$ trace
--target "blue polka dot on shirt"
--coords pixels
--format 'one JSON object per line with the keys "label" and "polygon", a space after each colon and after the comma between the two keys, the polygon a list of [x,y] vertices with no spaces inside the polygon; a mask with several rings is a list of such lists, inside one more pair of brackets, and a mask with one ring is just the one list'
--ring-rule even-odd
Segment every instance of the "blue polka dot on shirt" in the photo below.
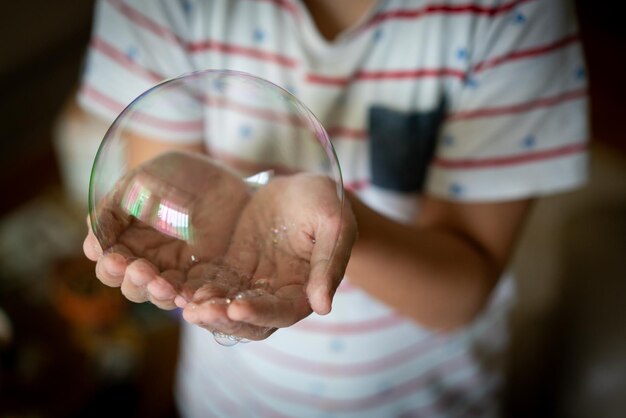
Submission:
{"label": "blue polka dot on shirt", "polygon": [[456,53],[456,55],[457,59],[461,60],[465,60],[469,59],[469,52],[467,48],[459,48]]}
{"label": "blue polka dot on shirt", "polygon": [[584,80],[586,76],[586,71],[584,67],[582,66],[581,66],[577,68],[575,72],[575,77],[579,80]]}
{"label": "blue polka dot on shirt", "polygon": [[479,85],[478,81],[473,77],[470,75],[469,75],[465,78],[464,82],[464,86],[467,88],[473,89],[478,87]]}
{"label": "blue polka dot on shirt", "polygon": [[464,189],[462,185],[458,183],[452,183],[449,188],[449,192],[451,196],[455,197],[459,197],[464,193]]}
{"label": "blue polka dot on shirt", "polygon": [[527,19],[525,15],[523,13],[517,12],[513,15],[512,20],[512,22],[515,24],[521,24],[525,23]]}
{"label": "blue polka dot on shirt", "polygon": [[334,339],[330,341],[329,347],[331,351],[336,352],[341,352],[345,348],[345,344],[342,340],[338,339]]}
{"label": "blue polka dot on shirt", "polygon": [[373,40],[377,42],[381,40],[383,36],[383,30],[379,28],[375,31],[374,30],[373,39]]}
{"label": "blue polka dot on shirt", "polygon": [[222,78],[218,78],[213,81],[213,87],[216,91],[220,92],[224,92],[224,91],[226,87],[226,80],[225,82]]}
{"label": "blue polka dot on shirt", "polygon": [[297,90],[295,86],[291,84],[289,84],[285,86],[285,89],[290,93],[295,96],[297,95]]}
{"label": "blue polka dot on shirt", "polygon": [[252,128],[248,125],[244,125],[246,124],[239,126],[239,136],[245,139],[250,138],[252,134]]}
{"label": "blue polka dot on shirt", "polygon": [[453,136],[449,135],[444,135],[442,140],[442,144],[447,147],[451,147],[455,145],[455,139]]}
{"label": "blue polka dot on shirt", "polygon": [[184,13],[189,14],[191,13],[193,7],[190,1],[191,0],[180,0],[182,9]]}
{"label": "blue polka dot on shirt", "polygon": [[265,33],[262,29],[258,28],[256,28],[253,32],[253,37],[254,41],[258,42],[262,42],[265,38]]}
{"label": "blue polka dot on shirt", "polygon": [[523,147],[528,149],[533,148],[536,144],[536,139],[533,135],[529,135],[522,140],[522,145]]}
{"label": "blue polka dot on shirt", "polygon": [[136,46],[132,45],[128,47],[126,51],[126,55],[131,61],[135,61],[138,58],[139,54],[139,50]]}

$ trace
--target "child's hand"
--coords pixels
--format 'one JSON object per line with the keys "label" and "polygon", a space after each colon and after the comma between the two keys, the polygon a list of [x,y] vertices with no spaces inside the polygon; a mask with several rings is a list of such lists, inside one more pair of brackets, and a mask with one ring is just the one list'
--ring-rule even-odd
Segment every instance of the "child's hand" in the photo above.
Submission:
{"label": "child's hand", "polygon": [[251,196],[250,190],[243,180],[234,174],[200,156],[183,153],[170,153],[158,157],[136,168],[117,183],[114,190],[99,204],[97,221],[95,227],[106,251],[102,249],[91,228],[84,244],[84,251],[88,258],[97,262],[96,275],[106,285],[120,288],[126,298],[134,302],[150,301],[160,308],[174,309],[184,287],[187,293],[198,288],[201,283],[188,274],[194,265],[220,262],[227,250],[230,238],[234,231],[238,217]]}
{"label": "child's hand", "polygon": [[[86,256],[96,262],[96,276],[106,285],[119,286],[126,297],[133,302],[150,301],[162,309],[184,308],[184,319],[210,330],[253,340],[266,338],[275,328],[289,326],[314,312],[324,314],[330,311],[332,297],[343,276],[356,235],[356,227],[353,215],[348,204],[341,211],[335,183],[324,177],[304,174],[276,178],[253,194],[243,180],[223,168],[191,155],[176,153],[159,157],[141,166],[121,180],[99,209],[98,236],[105,241],[107,250],[104,254],[90,227],[84,246]],[[165,202],[172,208],[187,208],[189,215],[190,230],[170,230],[151,218]],[[135,197],[144,190],[150,196],[137,205]],[[166,173],[162,172],[162,166],[174,168]]]}
{"label": "child's hand", "polygon": [[[275,328],[287,327],[303,319],[313,311],[323,315],[330,311],[332,298],[343,276],[356,235],[356,224],[349,204],[341,208],[337,194],[336,184],[327,178],[306,174],[274,178],[268,185],[258,190],[246,206],[237,224],[234,236],[216,280],[207,282],[196,292],[184,309],[184,319],[214,331],[254,340],[266,338]],[[242,283],[239,293],[232,293],[232,283]]]}

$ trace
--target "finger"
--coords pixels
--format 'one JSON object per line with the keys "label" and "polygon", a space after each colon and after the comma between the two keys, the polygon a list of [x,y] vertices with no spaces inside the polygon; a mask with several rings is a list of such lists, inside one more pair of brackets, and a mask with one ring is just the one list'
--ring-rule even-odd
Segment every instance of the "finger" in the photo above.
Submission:
{"label": "finger", "polygon": [[226,309],[228,302],[223,298],[219,298],[215,297],[210,299],[199,302],[189,302],[185,307],[183,311],[183,318],[189,323],[201,326],[210,330],[221,330],[222,332],[229,333],[233,331],[235,327],[231,320],[226,316]]}
{"label": "finger", "polygon": [[[211,281],[203,284],[194,294],[191,302],[198,304],[200,304],[210,300],[221,298],[222,299],[227,300],[227,296],[228,288],[224,286],[219,282]],[[229,300],[224,303],[230,303]]]}
{"label": "finger", "polygon": [[128,265],[125,273],[124,280],[128,279],[132,283],[137,286],[146,286],[148,283],[156,278],[158,274],[158,271],[156,267],[145,259],[136,259]]}
{"label": "finger", "polygon": [[[166,281],[171,289],[171,294],[167,288],[167,294],[164,301],[155,296],[165,290],[150,290],[151,300],[154,304],[163,309],[172,309],[176,307],[183,308],[187,304],[187,300],[180,294],[184,285],[185,277],[183,272],[175,270],[167,270],[158,275],[156,281],[160,281],[161,278]],[[172,308],[162,307],[161,304],[165,303]]]}
{"label": "finger", "polygon": [[259,341],[267,338],[278,329],[274,327],[261,327],[239,322],[236,323],[239,324],[239,328],[233,332],[227,332],[220,330],[212,330],[228,335],[232,335],[240,339],[244,339],[254,341]]}
{"label": "finger", "polygon": [[165,279],[159,276],[157,276],[147,283],[146,288],[150,297],[156,300],[165,301],[170,301],[173,305],[175,296],[176,298],[177,293],[173,286]]}
{"label": "finger", "polygon": [[111,287],[118,287],[122,284],[127,266],[125,258],[119,254],[113,253],[100,257],[96,264],[96,277],[104,284]]}
{"label": "finger", "polygon": [[227,312],[228,316],[231,320],[243,322],[262,327],[288,327],[308,316],[311,312],[311,308],[303,291],[301,285],[291,285],[279,289],[275,294],[271,294],[263,292],[252,297],[235,298],[229,306]]}
{"label": "finger", "polygon": [[148,292],[146,288],[149,283],[156,278],[158,270],[154,266],[144,259],[139,259],[132,262],[127,268],[124,275],[124,279],[121,286],[121,290],[126,298],[134,302],[143,302],[148,300]]}
{"label": "finger", "polygon": [[[351,210],[347,216],[332,218],[322,222],[319,229],[316,233],[315,242],[311,256],[309,279],[306,290],[312,308],[317,314],[324,315],[330,312],[334,294],[343,277],[349,259],[356,235],[356,227]],[[343,207],[343,211],[351,209]]]}
{"label": "finger", "polygon": [[101,257],[103,253],[99,243],[90,228],[88,234],[83,243],[83,249],[84,253],[87,257],[89,259],[93,261],[97,261]]}
{"label": "finger", "polygon": [[144,302],[148,300],[148,294],[144,286],[137,286],[127,279],[122,282],[120,289],[122,294],[131,302],[140,303]]}
{"label": "finger", "polygon": [[277,328],[273,327],[257,326],[238,321],[231,320],[226,314],[226,309],[229,305],[216,299],[198,304],[191,302],[183,310],[183,318],[188,322],[201,327],[210,331],[245,339],[258,341],[266,338],[274,332]]}
{"label": "finger", "polygon": [[243,324],[236,321],[232,321],[227,315],[227,309],[232,300],[227,297],[228,288],[224,287],[222,283],[216,282],[210,282],[205,284],[196,291],[191,302],[186,305],[183,311],[183,316],[185,320],[191,323],[213,331],[217,331],[226,334],[235,334],[240,330]]}
{"label": "finger", "polygon": [[177,306],[174,302],[174,301],[170,299],[166,300],[160,300],[150,295],[148,295],[149,301],[156,306],[161,309],[166,310],[172,310],[177,308]]}
{"label": "finger", "polygon": [[262,326],[257,326],[233,320],[229,318],[227,312],[232,300],[226,297],[228,290],[218,284],[210,283],[201,287],[195,294],[192,302],[182,302],[178,299],[177,304],[183,304],[183,318],[188,322],[199,326],[208,330],[251,340],[261,340],[266,338],[274,332],[274,328]]}
{"label": "finger", "polygon": [[177,295],[174,299],[174,302],[177,307],[183,309],[187,306],[188,302],[186,298],[185,297],[181,295]]}

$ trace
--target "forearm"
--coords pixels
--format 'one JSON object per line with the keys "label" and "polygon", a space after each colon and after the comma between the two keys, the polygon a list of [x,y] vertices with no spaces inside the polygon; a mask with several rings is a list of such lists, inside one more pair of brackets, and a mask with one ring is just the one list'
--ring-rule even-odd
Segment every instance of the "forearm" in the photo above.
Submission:
{"label": "forearm", "polygon": [[469,239],[451,229],[436,227],[417,227],[404,225],[388,219],[373,211],[357,199],[351,199],[359,230],[359,237],[353,249],[347,272],[351,281],[378,299],[425,326],[440,330],[450,330],[468,323],[481,311],[500,274],[500,268],[487,253]]}
{"label": "forearm", "polygon": [[140,135],[132,134],[128,134],[127,141],[127,156],[130,167],[135,167],[164,153],[174,151],[185,151],[202,153],[206,152],[201,142],[189,144],[181,144],[173,142],[160,141]]}

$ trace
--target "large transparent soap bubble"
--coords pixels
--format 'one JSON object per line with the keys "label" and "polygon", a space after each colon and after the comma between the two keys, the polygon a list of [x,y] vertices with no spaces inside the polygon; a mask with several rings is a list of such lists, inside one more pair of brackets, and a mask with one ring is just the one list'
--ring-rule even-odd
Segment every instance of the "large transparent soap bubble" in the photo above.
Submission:
{"label": "large transparent soap bubble", "polygon": [[[341,213],[343,206],[343,189],[340,168],[332,145],[323,127],[310,110],[289,92],[263,79],[242,72],[209,70],[187,74],[161,83],[139,96],[117,118],[104,137],[94,162],[90,184],[89,204],[91,227],[104,252],[121,254],[129,264],[140,261],[151,269],[160,285],[167,283],[176,293],[177,306],[202,299],[218,304],[279,293],[287,286],[306,281],[313,254],[320,259],[332,259],[340,229],[338,225],[315,225],[316,214],[308,212]],[[216,339],[225,345],[235,343],[238,339],[215,330]],[[204,149],[193,153],[188,149]]]}

